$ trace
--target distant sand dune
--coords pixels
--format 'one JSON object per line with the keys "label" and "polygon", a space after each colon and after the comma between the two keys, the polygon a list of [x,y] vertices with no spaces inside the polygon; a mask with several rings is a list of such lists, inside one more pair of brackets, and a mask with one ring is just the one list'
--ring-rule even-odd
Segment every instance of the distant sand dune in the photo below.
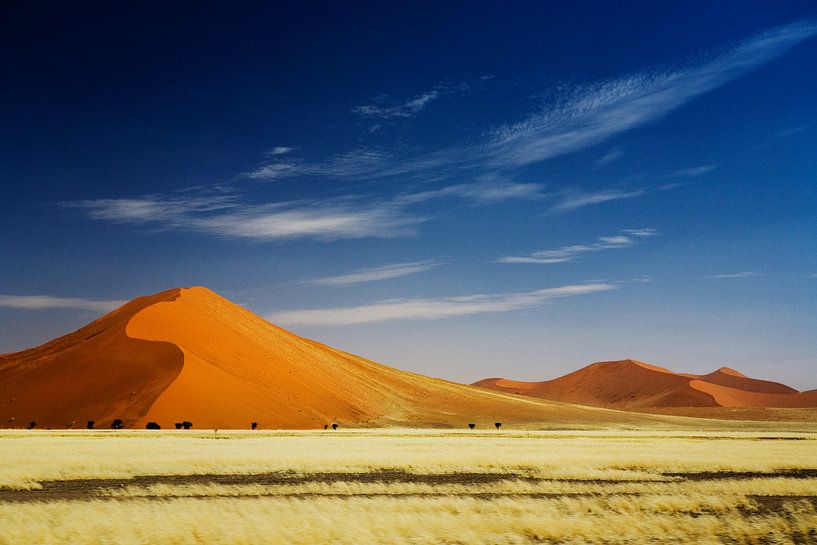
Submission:
{"label": "distant sand dune", "polygon": [[[653,409],[670,408],[812,408],[817,407],[817,391],[801,392],[780,383],[750,378],[733,369],[724,367],[705,375],[678,373],[642,362],[629,360],[598,362],[559,378],[540,382],[526,382],[497,378],[486,379],[476,382],[475,386],[551,400],[555,400],[586,405],[649,412]],[[690,409],[687,414],[696,416],[717,414]]]}

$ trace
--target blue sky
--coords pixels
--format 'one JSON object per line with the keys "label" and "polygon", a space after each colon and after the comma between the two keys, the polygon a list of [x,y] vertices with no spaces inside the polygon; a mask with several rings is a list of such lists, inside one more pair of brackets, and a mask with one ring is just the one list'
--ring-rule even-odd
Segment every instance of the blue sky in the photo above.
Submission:
{"label": "blue sky", "polygon": [[78,328],[123,300],[177,286],[204,285],[299,334],[408,370],[466,382],[493,375],[545,380],[596,360],[631,357],[687,372],[706,372],[724,365],[807,389],[817,386],[817,10],[811,2],[628,3],[465,3],[343,4],[206,6],[202,4],[80,5],[5,3],[0,11],[5,84],[0,95],[0,353],[23,349]]}

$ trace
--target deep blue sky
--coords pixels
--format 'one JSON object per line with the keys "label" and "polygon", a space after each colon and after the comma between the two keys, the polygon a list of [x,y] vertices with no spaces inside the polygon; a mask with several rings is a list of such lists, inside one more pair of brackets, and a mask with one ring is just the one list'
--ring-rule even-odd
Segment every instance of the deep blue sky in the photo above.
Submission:
{"label": "deep blue sky", "polygon": [[725,365],[804,388],[817,388],[817,6],[812,2],[712,2],[410,3],[206,6],[202,3],[85,4],[6,2],[0,8],[0,166],[0,353],[22,349],[75,329],[122,300],[176,286],[204,285],[296,332],[404,369],[462,381],[500,375],[523,379],[548,379],[596,360],[633,357],[682,371],[703,372]]}

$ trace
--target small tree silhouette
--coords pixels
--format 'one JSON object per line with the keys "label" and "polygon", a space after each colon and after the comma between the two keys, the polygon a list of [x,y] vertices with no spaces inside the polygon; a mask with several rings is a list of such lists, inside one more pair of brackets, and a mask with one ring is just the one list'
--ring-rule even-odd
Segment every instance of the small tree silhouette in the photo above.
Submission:
{"label": "small tree silhouette", "polygon": [[256,431],[258,424],[257,422],[252,422],[251,425],[251,429]]}
{"label": "small tree silhouette", "polygon": [[182,429],[183,423],[181,422],[177,422],[174,424],[176,429]]}
{"label": "small tree silhouette", "polygon": [[502,425],[502,423],[500,422],[495,422],[495,426],[498,431]]}
{"label": "small tree silhouette", "polygon": [[35,428],[36,424],[36,422],[35,421],[31,421],[28,426],[28,429],[32,429]]}
{"label": "small tree silhouette", "polygon": [[161,429],[161,426],[157,423],[153,421],[151,421],[146,424],[146,429],[156,430]]}
{"label": "small tree silhouette", "polygon": [[476,424],[474,423],[469,423],[468,425],[469,429],[473,430],[474,428],[475,430]]}
{"label": "small tree silhouette", "polygon": [[193,424],[192,422],[188,421],[183,421],[182,424],[183,429],[188,430],[192,428]]}
{"label": "small tree silhouette", "polygon": [[338,428],[338,424],[336,423],[334,423],[331,425],[333,430],[336,430]]}
{"label": "small tree silhouette", "polygon": [[95,422],[93,421],[95,420],[88,420],[86,424],[86,429],[94,429]]}
{"label": "small tree silhouette", "polygon": [[111,424],[111,428],[114,429],[122,429],[123,425],[123,421],[120,419],[115,419]]}

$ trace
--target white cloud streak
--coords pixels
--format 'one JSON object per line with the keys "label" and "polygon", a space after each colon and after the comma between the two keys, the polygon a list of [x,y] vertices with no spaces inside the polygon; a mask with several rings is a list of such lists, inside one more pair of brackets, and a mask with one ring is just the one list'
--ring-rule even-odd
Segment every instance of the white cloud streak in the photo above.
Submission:
{"label": "white cloud streak", "polygon": [[45,295],[0,295],[0,307],[22,310],[76,309],[93,311],[94,312],[108,312],[126,303],[126,301],[110,300],[96,300],[81,298],[68,298]]}
{"label": "white cloud streak", "polygon": [[712,164],[695,167],[692,167],[678,170],[668,175],[670,177],[697,177],[712,171],[716,168],[716,165]]}
{"label": "white cloud streak", "polygon": [[622,152],[618,150],[613,150],[600,157],[594,162],[597,166],[601,166],[609,164],[617,160],[623,156]]}
{"label": "white cloud streak", "polygon": [[639,197],[646,193],[644,189],[627,190],[611,189],[588,192],[575,189],[563,191],[558,197],[556,203],[549,210],[550,213],[560,213],[572,211],[581,208],[602,203]]}
{"label": "white cloud streak", "polygon": [[391,157],[382,151],[367,149],[359,149],[334,156],[329,161],[317,162],[309,162],[296,158],[283,159],[265,163],[253,171],[243,174],[242,177],[262,181],[271,181],[296,176],[317,176],[343,179],[376,176],[378,172],[388,167]]}
{"label": "white cloud streak", "polygon": [[397,198],[398,201],[407,204],[413,204],[441,198],[457,198],[479,204],[489,204],[509,200],[532,200],[544,198],[544,185],[533,183],[515,183],[501,180],[489,179],[480,182],[465,184],[450,185],[439,189],[413,193],[403,195]]}
{"label": "white cloud streak", "polygon": [[649,72],[578,88],[554,106],[521,122],[494,130],[494,139],[483,150],[497,166],[521,166],[569,153],[597,144],[617,134],[657,120],[695,98],[720,87],[775,59],[799,43],[817,34],[817,22],[801,22],[771,29],[745,41],[704,63],[675,71]]}
{"label": "white cloud streak", "polygon": [[267,155],[276,156],[287,154],[294,151],[296,148],[285,146],[277,146],[270,149],[267,153]]}
{"label": "white cloud streak", "polygon": [[719,274],[703,276],[702,278],[719,279],[733,279],[746,278],[759,277],[764,275],[758,272],[752,271],[741,271],[743,272],[729,273]]}
{"label": "white cloud streak", "polygon": [[440,90],[435,89],[424,93],[404,103],[386,107],[372,104],[359,106],[353,109],[352,113],[369,118],[389,119],[394,118],[406,118],[415,116],[433,101],[437,99],[441,96]]}
{"label": "white cloud streak", "polygon": [[556,264],[574,261],[581,255],[609,250],[629,247],[637,243],[637,239],[656,235],[657,233],[654,229],[646,228],[622,230],[623,235],[598,237],[595,243],[565,246],[553,249],[537,251],[525,256],[506,256],[498,259],[497,263],[514,264]]}
{"label": "white cloud streak", "polygon": [[163,196],[157,195],[131,198],[87,200],[67,203],[63,206],[81,210],[91,218],[115,223],[151,226],[158,229],[176,229],[232,237],[262,240],[281,240],[305,238],[328,240],[370,238],[391,238],[415,235],[417,226],[428,219],[411,210],[412,206],[432,199],[457,198],[477,204],[492,204],[503,200],[537,198],[543,186],[535,184],[517,184],[506,182],[481,182],[474,184],[461,184],[432,191],[403,194],[389,199],[366,201],[362,198],[350,196],[324,200],[249,204],[242,202],[234,195],[194,196]]}
{"label": "white cloud streak", "polygon": [[361,203],[357,200],[349,198],[320,201],[297,201],[261,204],[245,204],[228,197],[188,199],[149,196],[136,199],[107,199],[80,201],[66,206],[83,209],[91,218],[126,224],[144,224],[166,229],[171,228],[234,237],[264,240],[280,240],[302,238],[314,238],[328,240],[362,238],[390,238],[412,234],[416,225],[424,219],[406,213],[403,209],[389,202]]}
{"label": "white cloud streak", "polygon": [[339,326],[378,322],[409,320],[431,320],[488,313],[505,312],[541,306],[555,299],[596,293],[617,289],[616,285],[608,283],[591,283],[548,288],[527,292],[492,295],[477,295],[446,297],[435,299],[398,299],[381,301],[373,304],[349,307],[285,311],[270,314],[266,318],[274,323],[286,326]]}
{"label": "white cloud streak", "polygon": [[325,286],[344,286],[385,280],[403,277],[424,272],[440,266],[440,262],[426,261],[419,262],[397,263],[384,265],[376,267],[359,269],[352,273],[329,277],[319,278],[307,281],[310,284]]}

